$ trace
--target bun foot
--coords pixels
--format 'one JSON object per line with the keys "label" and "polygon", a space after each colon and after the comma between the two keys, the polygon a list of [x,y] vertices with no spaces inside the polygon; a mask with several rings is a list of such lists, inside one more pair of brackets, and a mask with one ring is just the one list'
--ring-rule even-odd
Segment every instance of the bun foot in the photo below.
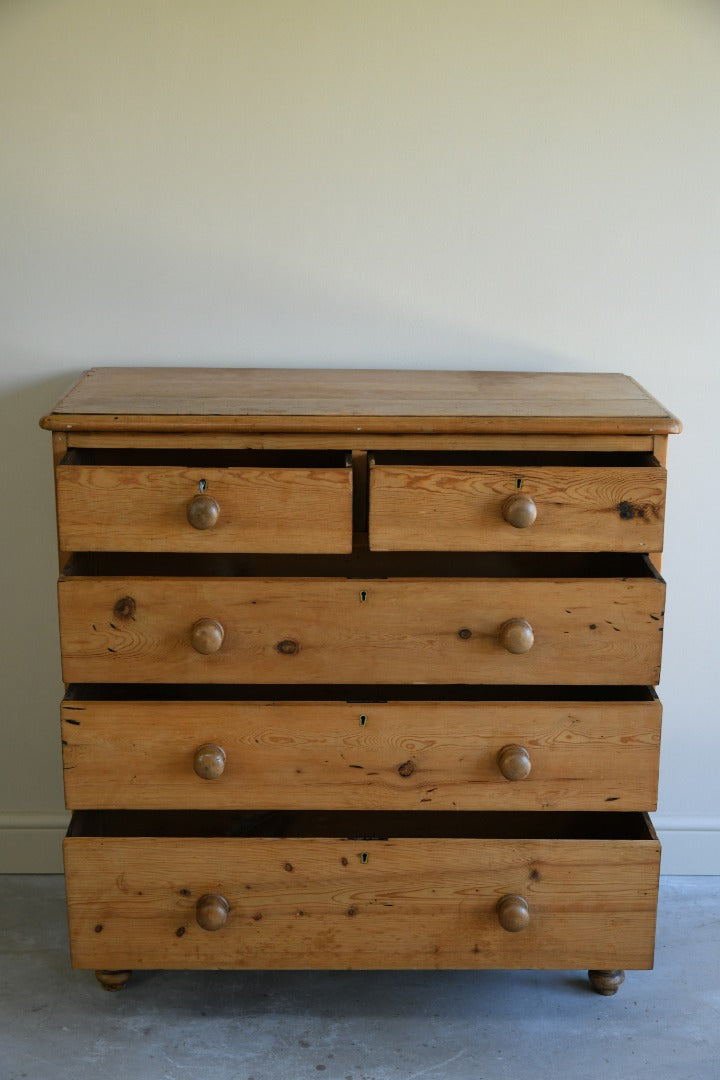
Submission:
{"label": "bun foot", "polygon": [[112,991],[116,992],[122,990],[133,972],[129,970],[97,970],[95,973],[97,979],[101,986],[107,991]]}
{"label": "bun foot", "polygon": [[597,993],[604,996],[611,996],[615,994],[624,981],[625,977],[625,972],[621,969],[613,970],[592,970],[588,971],[588,976],[592,989]]}

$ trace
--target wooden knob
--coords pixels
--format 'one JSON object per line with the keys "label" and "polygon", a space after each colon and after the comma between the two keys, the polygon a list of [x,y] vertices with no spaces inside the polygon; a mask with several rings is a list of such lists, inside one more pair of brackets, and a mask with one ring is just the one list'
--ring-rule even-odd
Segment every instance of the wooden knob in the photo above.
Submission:
{"label": "wooden knob", "polygon": [[196,621],[191,628],[191,642],[194,649],[201,654],[211,654],[220,650],[224,640],[224,629],[218,620],[207,618],[203,618]]}
{"label": "wooden knob", "polygon": [[529,496],[521,494],[514,494],[507,499],[503,505],[502,512],[505,521],[515,528],[521,529],[529,527],[535,522],[537,515],[537,509],[534,500]]}
{"label": "wooden knob", "polygon": [[502,928],[509,932],[518,932],[526,929],[529,925],[530,917],[528,904],[522,896],[510,894],[501,898],[496,907],[498,919]]}
{"label": "wooden knob", "polygon": [[216,744],[207,743],[198,747],[194,754],[193,767],[195,772],[201,779],[212,780],[217,779],[223,774],[226,761],[226,755],[224,750]]}
{"label": "wooden knob", "polygon": [[222,896],[218,894],[204,894],[196,903],[196,920],[201,928],[208,931],[215,931],[220,929],[226,924],[229,911],[228,901]]}
{"label": "wooden knob", "polygon": [[197,494],[188,502],[186,513],[189,524],[194,528],[200,530],[206,530],[215,526],[219,517],[220,508],[218,502],[208,493]]}
{"label": "wooden knob", "polygon": [[531,762],[529,754],[526,748],[517,744],[508,744],[499,751],[497,759],[499,768],[504,777],[512,782],[526,778],[531,773]]}
{"label": "wooden knob", "polygon": [[514,618],[505,622],[500,629],[499,642],[506,650],[514,654],[521,654],[529,652],[534,643],[534,633],[531,625],[526,619]]}

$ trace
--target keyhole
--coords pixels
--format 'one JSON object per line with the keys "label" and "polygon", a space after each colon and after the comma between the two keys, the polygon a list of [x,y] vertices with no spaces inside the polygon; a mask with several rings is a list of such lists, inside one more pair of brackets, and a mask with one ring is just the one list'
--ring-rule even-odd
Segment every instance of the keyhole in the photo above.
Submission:
{"label": "keyhole", "polygon": [[360,595],[360,601],[364,603],[367,599],[367,592],[366,590],[362,590],[359,595]]}
{"label": "keyhole", "polygon": [[368,857],[369,857],[367,852],[362,852],[360,856],[361,863],[366,864],[368,861]]}
{"label": "keyhole", "polygon": [[519,490],[522,488],[523,484],[523,478],[521,477],[516,477],[515,483],[516,485],[516,489]]}
{"label": "keyhole", "polygon": [[200,479],[198,484],[200,493],[204,493],[206,491],[207,483],[207,479]]}
{"label": "keyhole", "polygon": [[367,722],[367,715],[365,714],[361,714],[359,718],[359,725],[362,727],[366,726]]}

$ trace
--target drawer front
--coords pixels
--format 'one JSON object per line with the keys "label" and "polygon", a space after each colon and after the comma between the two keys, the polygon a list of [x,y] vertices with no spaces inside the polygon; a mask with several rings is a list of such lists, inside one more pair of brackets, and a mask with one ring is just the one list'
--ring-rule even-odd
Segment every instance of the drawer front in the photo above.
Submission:
{"label": "drawer front", "polygon": [[515,551],[662,551],[666,474],[661,467],[463,466],[375,464],[370,471],[369,545],[376,550]]}
{"label": "drawer front", "polygon": [[163,809],[184,808],[498,810],[648,810],[656,806],[661,707],[659,701],[407,701],[358,703],[317,701],[279,702],[197,701],[74,701],[67,701],[62,709],[66,804],[79,809]]}
{"label": "drawer front", "polygon": [[[74,837],[64,843],[72,961],[79,968],[417,969],[458,968],[645,968],[652,967],[659,858],[657,840],[526,840],[417,838],[359,841],[343,839]],[[498,901],[517,894],[527,903],[528,926],[520,932],[507,932],[499,922]],[[210,915],[219,926],[214,931],[200,927]]]}
{"label": "drawer front", "polygon": [[208,552],[297,552],[346,553],[352,549],[352,469],[348,467],[308,468],[225,468],[153,466],[69,465],[59,465],[56,472],[57,507],[60,548],[67,551]]}
{"label": "drawer front", "polygon": [[654,684],[659,680],[665,585],[659,578],[369,580],[320,579],[70,578],[60,580],[59,593],[64,682],[251,683],[323,683]]}

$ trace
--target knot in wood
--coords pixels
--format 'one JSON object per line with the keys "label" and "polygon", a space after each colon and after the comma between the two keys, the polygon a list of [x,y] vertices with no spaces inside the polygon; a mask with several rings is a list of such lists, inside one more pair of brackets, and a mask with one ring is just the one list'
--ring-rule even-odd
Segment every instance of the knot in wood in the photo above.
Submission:
{"label": "knot in wood", "polygon": [[127,619],[134,618],[136,607],[136,602],[133,597],[126,596],[118,600],[115,604],[113,610],[114,615],[120,619]]}

